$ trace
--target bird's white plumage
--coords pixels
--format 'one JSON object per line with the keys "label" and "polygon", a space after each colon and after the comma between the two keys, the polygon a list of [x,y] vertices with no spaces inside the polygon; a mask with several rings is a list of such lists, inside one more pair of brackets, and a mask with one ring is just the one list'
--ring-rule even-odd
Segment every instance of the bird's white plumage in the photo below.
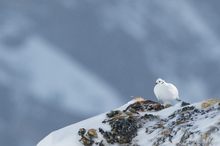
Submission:
{"label": "bird's white plumage", "polygon": [[154,93],[158,100],[161,101],[166,104],[171,104],[174,100],[178,100],[179,98],[179,94],[178,90],[174,85],[170,83],[166,83],[165,81],[161,79],[157,79],[156,82],[156,84],[154,88]]}

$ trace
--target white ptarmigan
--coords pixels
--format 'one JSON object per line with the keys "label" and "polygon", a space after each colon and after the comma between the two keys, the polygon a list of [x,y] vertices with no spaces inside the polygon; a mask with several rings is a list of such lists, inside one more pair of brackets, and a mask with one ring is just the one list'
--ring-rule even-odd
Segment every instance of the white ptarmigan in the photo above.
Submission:
{"label": "white ptarmigan", "polygon": [[159,78],[159,79],[156,80],[156,84],[154,88],[154,93],[158,100],[163,102],[165,104],[172,104],[174,100],[180,101],[179,98],[179,93],[177,88],[171,83],[166,83],[165,80]]}

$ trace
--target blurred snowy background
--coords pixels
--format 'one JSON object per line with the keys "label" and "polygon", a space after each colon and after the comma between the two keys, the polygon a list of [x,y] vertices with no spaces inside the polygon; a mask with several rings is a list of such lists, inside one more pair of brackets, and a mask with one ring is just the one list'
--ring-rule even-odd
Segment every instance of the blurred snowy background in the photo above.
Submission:
{"label": "blurred snowy background", "polygon": [[181,97],[185,100],[193,102],[210,97],[216,97],[220,95],[220,82],[219,78],[220,72],[220,32],[219,7],[220,1],[216,0],[209,1],[203,0],[187,0],[181,1],[171,0],[167,1],[157,0],[142,0],[136,1],[126,0],[0,0],[0,146],[30,146],[34,145],[51,131],[57,129],[111,109],[131,100],[131,96],[142,96],[147,98],[154,99],[153,90],[154,83],[157,77],[161,77],[168,81],[175,83],[179,89]]}

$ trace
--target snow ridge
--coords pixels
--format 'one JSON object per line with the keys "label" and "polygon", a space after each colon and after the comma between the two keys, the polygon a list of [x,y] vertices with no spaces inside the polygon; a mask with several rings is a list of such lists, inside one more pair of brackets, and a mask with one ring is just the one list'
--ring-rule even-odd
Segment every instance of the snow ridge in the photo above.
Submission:
{"label": "snow ridge", "polygon": [[201,146],[220,145],[218,138],[220,134],[219,130],[220,126],[220,100],[216,99],[211,99],[197,103],[191,104],[184,102],[180,102],[173,106],[165,106],[153,101],[138,98],[131,101],[125,105],[119,108],[114,110],[83,121],[69,126],[54,132],[49,135],[36,146],[96,146],[94,145],[103,146],[117,146],[121,145],[132,146],[144,146],[148,145],[157,146],[161,145],[166,146],[200,145]]}

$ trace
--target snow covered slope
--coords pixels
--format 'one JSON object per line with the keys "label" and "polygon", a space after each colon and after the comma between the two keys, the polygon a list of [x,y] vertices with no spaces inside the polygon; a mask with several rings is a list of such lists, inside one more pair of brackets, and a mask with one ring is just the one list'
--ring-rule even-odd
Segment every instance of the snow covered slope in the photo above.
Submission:
{"label": "snow covered slope", "polygon": [[[69,0],[54,0],[50,1],[40,0],[35,1],[27,0],[0,0],[0,127],[0,146],[30,146],[36,144],[44,135],[53,130],[111,109],[117,105],[121,105],[120,98],[125,102],[130,96],[135,95],[153,97],[152,86],[156,77],[162,77],[176,84],[180,92],[181,97],[191,102],[197,102],[209,96],[214,97],[220,94],[218,77],[220,73],[219,51],[220,46],[219,42],[220,30],[219,7],[220,1],[216,0],[210,1],[195,1],[190,0],[182,1],[161,1],[157,0],[151,1],[142,0],[134,1]],[[91,101],[78,103],[74,102],[79,94],[82,98]],[[103,108],[96,109],[98,101],[91,100],[91,96],[102,102]],[[110,101],[114,102],[112,106],[108,103],[111,97],[116,97]],[[63,68],[58,70],[52,65],[57,63],[57,68]],[[37,62],[37,55],[43,56]],[[15,56],[16,61],[9,62]],[[83,75],[78,73],[84,69]],[[44,80],[49,78],[50,84]],[[30,60],[21,55],[29,56]],[[45,63],[46,57],[50,61]],[[98,88],[91,90],[91,86]],[[81,82],[80,85],[73,81]]]}
{"label": "snow covered slope", "polygon": [[192,104],[182,102],[170,107],[165,107],[159,103],[139,98],[133,100],[125,105],[111,112],[102,114],[53,132],[41,141],[37,146],[90,146],[94,145],[105,146],[116,146],[122,144],[133,146],[144,146],[149,145],[158,146],[162,145],[167,146],[175,145],[179,146],[186,145],[207,145],[205,146],[214,145],[220,145],[220,141],[218,138],[220,134],[219,130],[220,126],[220,100],[212,99]]}

